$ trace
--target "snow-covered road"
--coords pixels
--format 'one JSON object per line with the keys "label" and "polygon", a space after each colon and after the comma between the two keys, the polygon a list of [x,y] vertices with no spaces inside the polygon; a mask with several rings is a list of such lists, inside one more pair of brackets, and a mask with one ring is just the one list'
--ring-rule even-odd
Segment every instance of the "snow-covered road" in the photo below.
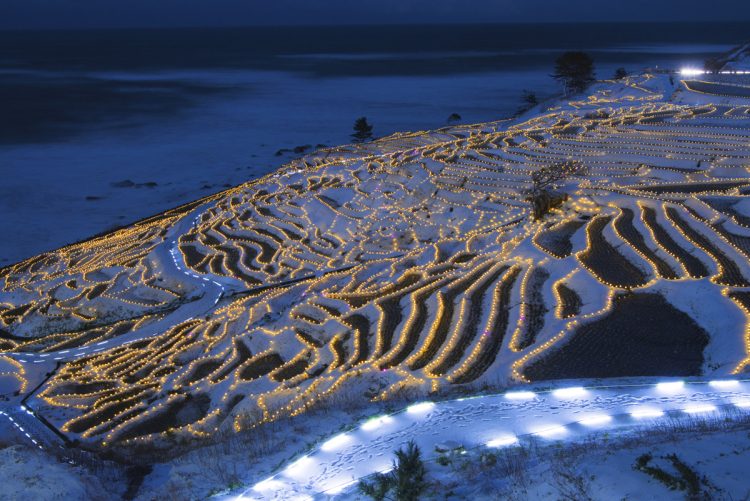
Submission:
{"label": "snow-covered road", "polygon": [[662,422],[666,419],[693,416],[708,416],[712,413],[728,409],[750,412],[750,380],[725,380],[688,382],[674,380],[630,385],[586,387],[570,386],[544,391],[515,391],[497,395],[475,397],[434,403],[426,401],[414,404],[399,413],[371,418],[349,431],[333,436],[309,453],[282,467],[276,474],[257,483],[238,496],[231,496],[226,499],[285,500],[323,498],[337,494],[363,477],[390,468],[394,451],[413,439],[419,446],[428,460],[436,455],[435,446],[449,440],[457,442],[467,449],[482,446],[493,448],[511,446],[528,437],[537,437],[543,440],[561,440],[582,436],[589,432]]}
{"label": "snow-covered road", "polygon": [[[44,446],[40,443],[42,435],[47,436],[52,431],[46,430],[38,433],[42,426],[40,422],[35,418],[33,413],[22,405],[17,407],[0,410],[0,418],[7,419],[8,423],[15,427],[18,433],[22,434],[36,447],[43,450]],[[32,436],[33,431],[29,429],[32,424],[41,427],[34,430],[36,433]],[[51,442],[60,447],[62,441],[58,439]],[[50,446],[49,442],[47,445]]]}

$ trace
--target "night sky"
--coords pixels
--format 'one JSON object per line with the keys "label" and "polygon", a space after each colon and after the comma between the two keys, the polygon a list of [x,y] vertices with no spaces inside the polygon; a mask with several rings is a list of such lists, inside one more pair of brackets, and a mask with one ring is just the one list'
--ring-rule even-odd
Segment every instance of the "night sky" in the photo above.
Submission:
{"label": "night sky", "polygon": [[735,21],[750,20],[750,0],[723,0],[711,2],[704,0],[468,0],[1,0],[0,5],[0,29],[158,27],[199,26],[374,24],[459,23],[633,21]]}

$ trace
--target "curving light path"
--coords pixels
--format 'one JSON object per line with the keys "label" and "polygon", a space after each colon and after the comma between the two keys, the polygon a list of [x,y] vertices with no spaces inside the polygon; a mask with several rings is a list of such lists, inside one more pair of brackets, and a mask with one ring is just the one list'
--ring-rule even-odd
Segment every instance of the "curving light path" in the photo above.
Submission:
{"label": "curving light path", "polygon": [[367,475],[390,470],[394,451],[413,439],[419,446],[427,460],[435,456],[435,446],[448,440],[457,442],[466,448],[483,446],[491,448],[513,446],[520,438],[533,436],[545,440],[563,440],[594,431],[660,422],[667,418],[690,416],[705,416],[729,408],[750,412],[750,380],[723,380],[692,382],[676,381],[614,386],[581,387],[571,386],[541,392],[519,391],[433,403],[428,401],[415,404],[396,414],[371,418],[350,431],[333,436],[308,454],[295,460],[270,477],[259,482],[238,496],[226,497],[232,500],[267,500],[324,499],[340,492]]}

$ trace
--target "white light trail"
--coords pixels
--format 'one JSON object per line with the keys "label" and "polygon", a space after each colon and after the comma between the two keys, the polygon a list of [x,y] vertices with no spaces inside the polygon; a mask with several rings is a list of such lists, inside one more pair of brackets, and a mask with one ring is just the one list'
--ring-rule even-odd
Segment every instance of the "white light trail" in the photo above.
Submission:
{"label": "white light trail", "polygon": [[658,383],[655,387],[657,391],[666,393],[673,392],[677,392],[683,389],[685,384],[684,381],[671,381],[669,382],[664,382]]}
{"label": "white light trail", "polygon": [[553,391],[551,394],[557,398],[565,398],[563,399],[572,398],[581,398],[585,396],[589,393],[585,388],[581,387],[569,387],[567,388],[561,388]]}
{"label": "white light trail", "polygon": [[640,408],[630,412],[630,414],[633,418],[637,419],[656,418],[664,416],[664,411],[658,409],[648,408]]}
{"label": "white light trail", "polygon": [[285,468],[284,474],[296,480],[302,480],[310,477],[310,468],[316,463],[310,456],[303,456]]}
{"label": "white light trail", "polygon": [[433,402],[421,402],[408,406],[406,410],[408,414],[416,414],[429,412],[431,410],[436,406]]}
{"label": "white light trail", "polygon": [[606,424],[612,421],[613,418],[611,416],[604,414],[594,414],[596,415],[591,415],[584,418],[579,421],[579,423],[585,426],[597,426]]}
{"label": "white light trail", "polygon": [[321,450],[328,452],[339,450],[352,440],[352,437],[344,433],[342,433],[333,437],[321,445]]}
{"label": "white light trail", "polygon": [[276,491],[281,489],[285,484],[279,480],[273,478],[269,478],[258,483],[253,486],[253,490],[259,492]]}
{"label": "white light trail", "polygon": [[567,429],[563,426],[555,426],[553,427],[544,428],[536,430],[530,434],[535,435],[545,438],[552,438],[552,437],[565,435],[567,433]]}
{"label": "white light trail", "polygon": [[738,388],[740,385],[739,381],[733,380],[714,380],[709,382],[709,386],[719,389],[725,389]]}
{"label": "white light trail", "polygon": [[683,409],[683,412],[690,414],[708,413],[716,411],[717,409],[715,406],[706,404],[698,404],[690,406]]}
{"label": "white light trail", "polygon": [[383,415],[385,416],[380,416],[372,418],[363,423],[360,428],[365,431],[371,431],[376,429],[380,427],[393,421],[393,419],[389,416]]}
{"label": "white light trail", "polygon": [[529,391],[518,391],[512,392],[505,393],[505,398],[511,400],[528,400],[532,399],[536,397],[536,393]]}

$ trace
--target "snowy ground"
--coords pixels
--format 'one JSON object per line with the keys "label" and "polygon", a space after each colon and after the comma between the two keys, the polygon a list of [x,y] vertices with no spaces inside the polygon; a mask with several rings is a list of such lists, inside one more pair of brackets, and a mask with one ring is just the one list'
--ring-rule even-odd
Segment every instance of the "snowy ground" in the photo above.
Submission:
{"label": "snowy ground", "polygon": [[[750,492],[745,467],[750,456],[750,427],[745,416],[739,423],[715,417],[671,421],[654,429],[646,425],[622,434],[602,432],[572,443],[535,441],[528,445],[492,451],[444,454],[442,460],[427,463],[429,487],[424,499],[445,500],[475,499],[480,500],[508,499],[513,500],[545,499],[606,500],[617,499],[636,500],[659,499],[676,501],[691,498],[726,500],[746,499]],[[698,493],[691,496],[688,488],[666,484],[636,467],[638,460],[651,457],[648,465],[678,479],[684,478],[671,459],[673,454],[697,476]],[[339,499],[367,499],[351,490]]]}
{"label": "snowy ground", "polygon": [[20,445],[0,447],[0,483],[2,487],[0,498],[10,501],[33,500],[43,501],[64,500],[82,500],[103,501],[122,495],[122,485],[105,484],[92,473],[80,467],[57,461],[47,453]]}
{"label": "snowy ground", "polygon": [[403,413],[374,417],[343,433],[331,437],[314,450],[282,466],[277,474],[260,481],[237,497],[230,495],[226,499],[308,499],[325,495],[337,495],[362,478],[377,472],[389,471],[393,452],[413,439],[424,452],[427,460],[435,459],[437,450],[448,440],[465,449],[510,447],[530,438],[545,440],[576,440],[593,431],[614,430],[643,425],[654,426],[669,418],[708,416],[727,409],[745,412],[750,406],[750,381],[721,380],[704,383],[687,383],[677,380],[621,386],[588,387],[582,386],[555,386],[554,390],[536,391],[531,389],[490,396],[435,403],[426,401],[410,405]]}

